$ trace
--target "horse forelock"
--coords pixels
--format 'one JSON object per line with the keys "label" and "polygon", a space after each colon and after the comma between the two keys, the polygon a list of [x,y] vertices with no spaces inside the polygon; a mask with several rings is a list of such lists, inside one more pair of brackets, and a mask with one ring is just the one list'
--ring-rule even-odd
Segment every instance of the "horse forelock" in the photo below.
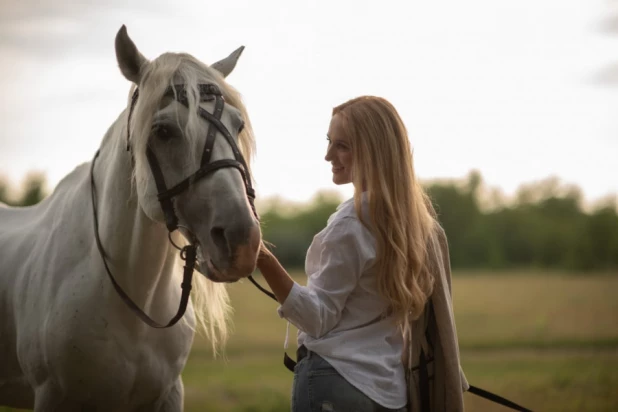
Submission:
{"label": "horse forelock", "polygon": [[[136,169],[143,173],[134,173],[134,175],[147,176],[148,166],[145,155],[148,140],[153,120],[168,87],[177,84],[184,84],[187,91],[187,97],[189,109],[187,122],[184,129],[185,135],[197,150],[204,137],[199,133],[202,120],[196,109],[200,102],[198,85],[204,83],[215,83],[221,91],[226,103],[236,108],[240,112],[245,124],[244,128],[238,137],[238,145],[250,169],[255,147],[255,141],[251,122],[241,96],[237,90],[226,82],[224,78],[215,70],[207,66],[189,54],[179,53],[166,53],[151,62],[145,71],[143,79],[140,85],[139,97],[133,111],[131,129],[131,144],[134,148],[136,156]],[[135,87],[133,87],[129,96],[128,108],[131,104],[131,100]]]}

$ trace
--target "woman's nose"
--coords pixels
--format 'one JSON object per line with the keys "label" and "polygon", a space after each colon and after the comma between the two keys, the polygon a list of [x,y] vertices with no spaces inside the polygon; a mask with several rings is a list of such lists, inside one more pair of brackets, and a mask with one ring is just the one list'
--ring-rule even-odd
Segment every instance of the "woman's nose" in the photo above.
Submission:
{"label": "woman's nose", "polygon": [[331,150],[332,146],[329,146],[327,149],[325,157],[326,162],[327,161],[331,161],[332,159],[332,152]]}

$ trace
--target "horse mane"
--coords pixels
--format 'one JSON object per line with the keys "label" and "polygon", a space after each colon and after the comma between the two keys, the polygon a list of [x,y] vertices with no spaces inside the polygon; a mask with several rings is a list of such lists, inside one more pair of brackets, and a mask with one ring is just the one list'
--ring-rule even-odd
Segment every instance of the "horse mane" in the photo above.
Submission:
{"label": "horse mane", "polygon": [[[222,93],[226,103],[236,108],[241,114],[245,125],[238,137],[238,144],[249,168],[255,149],[255,141],[252,126],[239,92],[227,83],[221,74],[187,53],[165,53],[150,63],[143,76],[140,87],[138,100],[135,106],[130,125],[130,143],[133,148],[135,162],[132,179],[133,185],[145,184],[137,180],[136,176],[146,176],[151,172],[145,155],[154,115],[159,109],[160,103],[168,86],[176,84],[184,84],[187,91],[188,109],[188,118],[184,130],[185,137],[195,146],[194,152],[198,153],[199,134],[201,119],[196,109],[200,102],[198,85],[204,83],[215,83]],[[194,284],[191,296],[196,317],[197,331],[203,331],[210,340],[215,354],[218,348],[227,340],[229,315],[231,311],[226,285],[209,281],[204,276],[198,275],[193,278]],[[174,276],[182,277],[182,267],[178,263]],[[136,86],[132,86],[129,96],[128,108],[131,104],[131,99]],[[121,135],[125,140],[121,139],[121,144],[126,144],[126,126]],[[181,236],[174,232],[175,242],[182,242]],[[196,171],[188,169],[182,171],[188,175]],[[123,117],[127,126],[128,109]]]}

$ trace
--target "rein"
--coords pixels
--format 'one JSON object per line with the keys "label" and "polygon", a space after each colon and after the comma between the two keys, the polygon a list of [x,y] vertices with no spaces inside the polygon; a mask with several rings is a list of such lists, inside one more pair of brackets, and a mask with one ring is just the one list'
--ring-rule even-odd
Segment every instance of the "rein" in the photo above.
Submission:
{"label": "rein", "polygon": [[[186,262],[183,272],[183,280],[181,284],[182,292],[178,310],[176,314],[168,323],[164,325],[157,322],[148,316],[142,309],[138,307],[117,282],[109,269],[102,244],[100,239],[96,203],[96,189],[94,179],[94,165],[99,154],[98,150],[93,159],[90,173],[91,181],[92,207],[94,222],[95,240],[107,274],[115,290],[124,302],[143,322],[152,327],[160,329],[170,327],[176,324],[184,315],[189,300],[190,292],[192,288],[192,278],[196,260],[196,246],[191,244],[179,249],[181,258]],[[178,247],[171,242],[177,249]]]}
{"label": "rein", "polygon": [[[94,167],[100,151],[97,151],[92,161],[90,171],[92,206],[95,240],[107,274],[115,290],[128,307],[145,323],[154,328],[167,328],[176,324],[183,316],[188,305],[192,283],[193,272],[196,264],[197,247],[193,237],[188,245],[181,248],[171,240],[171,233],[180,227],[174,208],[173,198],[187,189],[197,181],[218,169],[230,167],[236,168],[242,175],[248,199],[254,215],[259,222],[259,217],[254,206],[255,192],[251,184],[251,179],[247,165],[234,139],[229,131],[220,120],[222,115],[225,102],[222,94],[215,84],[198,84],[200,101],[210,101],[215,100],[215,109],[212,114],[198,106],[198,114],[209,122],[208,132],[200,167],[196,172],[172,187],[168,189],[161,168],[154,152],[148,146],[146,150],[147,159],[158,191],[157,197],[164,213],[166,226],[169,232],[168,237],[173,246],[180,251],[180,256],[185,262],[181,286],[182,292],[178,310],[175,316],[165,325],[159,323],[151,318],[131,299],[117,282],[112,274],[107,262],[106,255],[99,234],[99,228],[96,203],[97,197],[94,175]],[[233,150],[235,159],[224,159],[211,162],[210,159],[215,139],[218,133],[224,137]],[[175,100],[189,108],[187,91],[184,85],[175,85],[167,88],[163,96],[173,96]],[[139,89],[136,88],[131,100],[127,123],[127,151],[131,151],[130,138],[130,128],[131,118],[139,96]],[[252,283],[264,293],[275,299],[274,295],[258,284],[252,277],[248,276]]]}

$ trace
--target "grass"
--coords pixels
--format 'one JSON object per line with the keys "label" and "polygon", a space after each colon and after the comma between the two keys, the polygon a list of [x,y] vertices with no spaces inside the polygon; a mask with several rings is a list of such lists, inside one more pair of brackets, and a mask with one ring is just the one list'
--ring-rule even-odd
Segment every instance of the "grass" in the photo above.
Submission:
{"label": "grass", "polygon": [[[594,274],[573,275],[534,273],[462,273],[456,273],[453,281],[454,301],[463,368],[470,383],[505,397],[536,411],[618,411],[618,300],[615,292],[618,288],[618,275]],[[286,322],[276,315],[277,304],[261,294],[249,281],[229,286],[234,308],[234,330],[223,357],[213,358],[209,344],[198,338],[183,374],[185,385],[185,412],[231,411],[248,412],[289,411],[292,376],[282,364]],[[508,411],[471,394],[465,394],[466,409],[472,411]],[[290,356],[294,351],[296,330],[290,326]]]}
{"label": "grass", "polygon": [[463,274],[454,279],[454,306],[461,347],[529,347],[618,346],[618,301],[615,297],[618,286],[618,276],[592,275],[573,276],[556,274],[552,275],[511,273],[507,275],[485,275]]}
{"label": "grass", "polygon": [[[571,350],[558,349],[526,350],[473,351],[467,350],[462,351],[462,365],[470,383],[476,386],[490,391],[536,411],[618,411],[618,395],[615,389],[618,385],[618,353],[615,349],[598,351],[581,349]],[[467,410],[476,411],[505,411],[509,410],[467,393],[465,397]]]}

